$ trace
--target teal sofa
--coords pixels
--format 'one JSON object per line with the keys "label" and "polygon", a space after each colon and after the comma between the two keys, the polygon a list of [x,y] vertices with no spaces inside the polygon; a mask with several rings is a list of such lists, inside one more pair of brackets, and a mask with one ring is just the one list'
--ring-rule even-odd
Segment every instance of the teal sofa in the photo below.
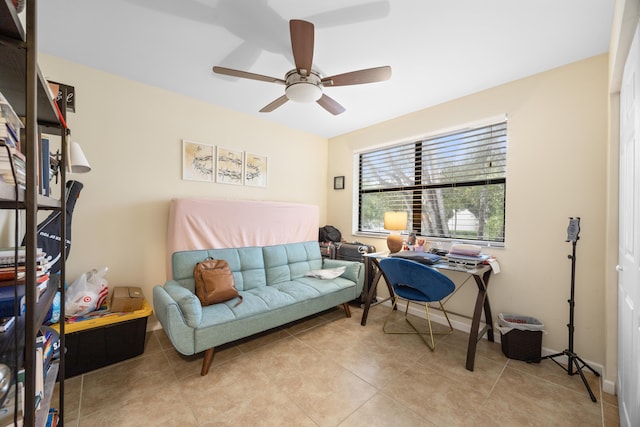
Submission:
{"label": "teal sofa", "polygon": [[[347,316],[351,316],[348,303],[361,295],[364,279],[364,269],[362,263],[340,260],[322,259],[317,241],[269,246],[185,251],[174,253],[172,257],[172,278],[163,285],[156,285],[153,290],[154,313],[177,351],[185,355],[190,355],[205,351],[201,374],[206,375],[211,364],[216,346],[246,337],[305,317],[342,304]],[[196,263],[208,257],[227,260],[232,271],[236,287],[243,297],[243,302],[237,306],[238,299],[203,307],[195,294],[193,273]],[[344,272],[338,277],[331,279],[322,279],[308,275],[325,273],[344,266]]]}

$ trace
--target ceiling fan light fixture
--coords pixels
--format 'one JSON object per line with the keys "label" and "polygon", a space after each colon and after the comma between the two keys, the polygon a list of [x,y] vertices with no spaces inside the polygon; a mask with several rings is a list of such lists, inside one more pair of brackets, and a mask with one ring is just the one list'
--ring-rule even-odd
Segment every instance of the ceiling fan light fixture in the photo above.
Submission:
{"label": "ceiling fan light fixture", "polygon": [[288,86],[285,91],[287,98],[294,102],[307,103],[314,102],[321,98],[322,94],[322,91],[320,87],[313,83],[300,81],[302,82],[295,83]]}

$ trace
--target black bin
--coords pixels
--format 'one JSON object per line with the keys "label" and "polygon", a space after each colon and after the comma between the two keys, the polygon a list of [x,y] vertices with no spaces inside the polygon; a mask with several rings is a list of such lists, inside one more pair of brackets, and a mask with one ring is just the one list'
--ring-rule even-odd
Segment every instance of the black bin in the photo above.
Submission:
{"label": "black bin", "polygon": [[501,341],[502,351],[506,357],[511,359],[535,362],[540,362],[542,337],[544,325],[541,321],[532,317],[510,314],[505,314],[499,313],[499,329],[501,333]]}

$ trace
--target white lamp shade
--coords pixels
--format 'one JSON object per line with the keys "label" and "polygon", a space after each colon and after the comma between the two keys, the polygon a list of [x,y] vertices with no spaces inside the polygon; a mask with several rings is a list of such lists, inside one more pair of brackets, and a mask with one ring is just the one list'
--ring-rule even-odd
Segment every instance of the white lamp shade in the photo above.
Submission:
{"label": "white lamp shade", "polygon": [[285,90],[287,98],[293,101],[303,103],[313,102],[318,100],[322,95],[322,90],[316,85],[312,83],[306,82],[300,82],[289,85]]}
{"label": "white lamp shade", "polygon": [[396,211],[392,212],[384,212],[384,228],[388,230],[398,231],[401,230],[406,230],[407,226],[408,216],[408,212],[403,212]]}
{"label": "white lamp shade", "polygon": [[76,142],[72,142],[70,148],[70,158],[69,160],[70,164],[70,168],[69,172],[74,173],[85,173],[91,171],[91,167],[79,144]]}

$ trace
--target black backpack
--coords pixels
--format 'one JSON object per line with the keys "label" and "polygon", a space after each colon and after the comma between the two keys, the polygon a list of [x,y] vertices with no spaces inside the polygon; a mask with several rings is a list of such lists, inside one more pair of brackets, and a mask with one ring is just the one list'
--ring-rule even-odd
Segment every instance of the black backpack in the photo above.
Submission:
{"label": "black backpack", "polygon": [[[55,274],[61,270],[61,264],[66,260],[61,260],[61,245],[60,245],[62,226],[60,219],[61,215],[60,211],[56,211],[52,213],[37,226],[37,244],[38,248],[42,248],[47,255],[51,258],[50,262],[51,264],[50,273]],[[71,244],[71,225],[73,213],[76,202],[83,187],[83,183],[71,180],[66,182],[66,255],[69,255]],[[23,239],[23,245],[25,244]]]}
{"label": "black backpack", "polygon": [[338,229],[330,225],[328,225],[319,228],[319,239],[318,237],[319,242],[341,242],[342,238],[341,233]]}

